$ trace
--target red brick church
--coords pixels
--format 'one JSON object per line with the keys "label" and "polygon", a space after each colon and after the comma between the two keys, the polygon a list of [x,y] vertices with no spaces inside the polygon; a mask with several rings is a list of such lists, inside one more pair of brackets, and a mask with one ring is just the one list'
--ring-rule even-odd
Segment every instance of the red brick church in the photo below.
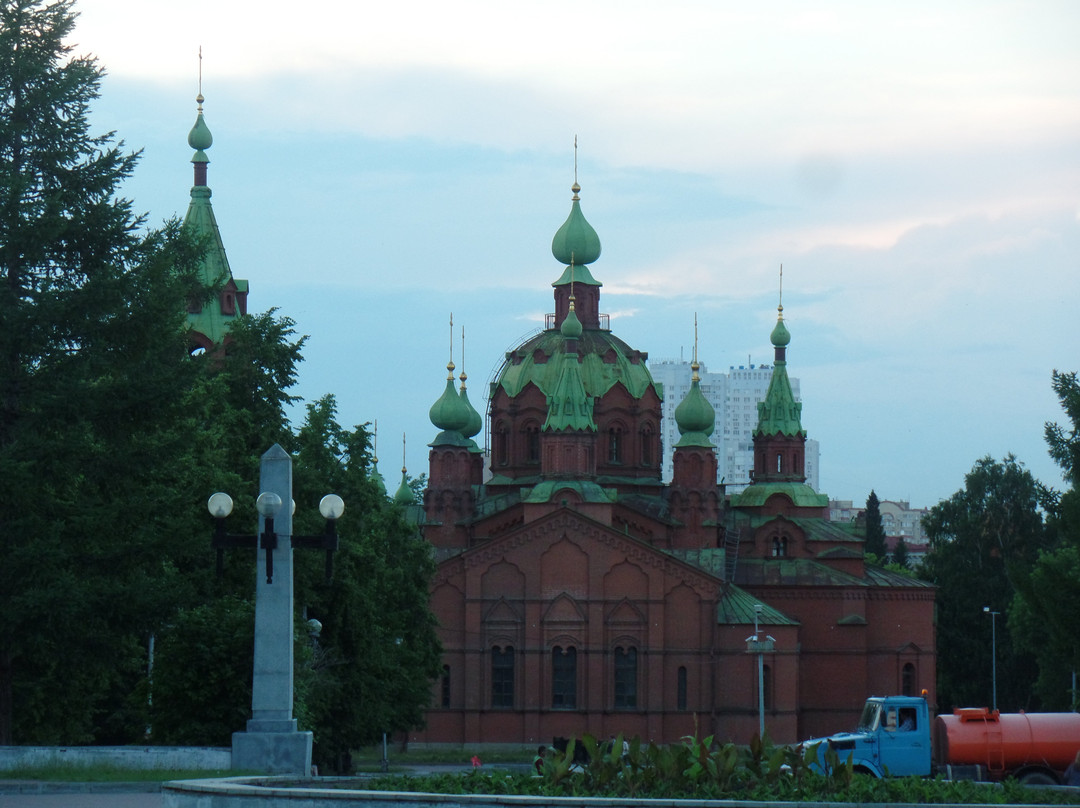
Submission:
{"label": "red brick church", "polygon": [[[780,743],[853,727],[866,695],[935,692],[934,588],[864,562],[861,538],[828,520],[827,497],[806,486],[801,404],[794,401],[786,369],[788,333],[781,308],[772,336],[776,363],[754,436],[755,466],[750,487],[729,498],[716,481],[713,411],[695,381],[675,412],[680,438],[674,449],[674,478],[668,486],[661,482],[661,403],[664,393],[648,372],[647,353],[630,347],[611,332],[591,266],[600,256],[600,239],[584,217],[575,183],[569,217],[555,235],[551,251],[564,270],[554,285],[555,312],[545,330],[510,352],[489,394],[490,475],[486,480],[484,454],[474,441],[484,423],[450,368],[445,390],[429,413],[438,433],[432,444],[422,527],[439,560],[430,599],[441,626],[443,677],[436,683],[426,729],[411,733],[413,743],[533,745],[585,732],[604,738],[620,732],[662,742],[695,732],[746,743],[758,730],[759,695],[764,697],[766,732]],[[765,655],[760,694],[757,655],[747,652],[756,617],[775,650]]]}

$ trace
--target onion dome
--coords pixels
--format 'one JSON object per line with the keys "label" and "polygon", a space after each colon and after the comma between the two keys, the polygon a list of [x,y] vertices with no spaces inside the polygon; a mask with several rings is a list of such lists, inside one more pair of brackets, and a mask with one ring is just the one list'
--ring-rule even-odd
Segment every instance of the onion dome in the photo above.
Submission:
{"label": "onion dome", "polygon": [[415,503],[414,493],[408,483],[407,474],[404,466],[402,469],[402,478],[399,486],[393,497],[393,502],[397,505],[410,505]]}
{"label": "onion dome", "polygon": [[714,448],[709,439],[715,428],[715,411],[700,389],[699,365],[696,361],[691,364],[693,373],[690,391],[676,409],[674,415],[681,436],[675,447],[689,447],[693,446]]}
{"label": "onion dome", "polygon": [[466,440],[462,434],[470,421],[469,410],[462,401],[455,387],[453,373],[454,366],[451,361],[448,365],[449,372],[444,392],[429,410],[429,417],[433,425],[442,430],[432,445],[466,445]]}
{"label": "onion dome", "polygon": [[460,381],[459,395],[459,399],[466,409],[468,413],[468,420],[465,426],[461,430],[463,436],[468,439],[474,438],[483,429],[483,420],[481,416],[471,403],[468,397],[466,386],[467,376],[463,370],[459,377]]}
{"label": "onion dome", "polygon": [[560,332],[565,339],[577,339],[581,337],[583,331],[583,327],[575,312],[574,301],[573,295],[571,296],[569,310],[560,327]]}
{"label": "onion dome", "polygon": [[197,151],[191,162],[209,162],[204,150],[211,148],[213,141],[213,137],[204,119],[202,106],[204,99],[201,93],[197,96],[197,119],[188,136],[188,145]]}
{"label": "onion dome", "polygon": [[381,495],[387,495],[387,490],[384,478],[378,469],[378,459],[373,457],[373,462],[371,474],[369,476]]}
{"label": "onion dome", "polygon": [[783,321],[782,312],[782,306],[780,306],[778,320],[776,325],[771,333],[770,338],[771,342],[775,348],[784,348],[790,343],[791,335]]}
{"label": "onion dome", "polygon": [[579,266],[592,263],[599,258],[601,251],[601,244],[597,233],[585,218],[580,209],[579,185],[575,182],[572,188],[573,194],[571,211],[567,219],[555,234],[552,243],[552,252],[557,261],[567,265],[573,264]]}

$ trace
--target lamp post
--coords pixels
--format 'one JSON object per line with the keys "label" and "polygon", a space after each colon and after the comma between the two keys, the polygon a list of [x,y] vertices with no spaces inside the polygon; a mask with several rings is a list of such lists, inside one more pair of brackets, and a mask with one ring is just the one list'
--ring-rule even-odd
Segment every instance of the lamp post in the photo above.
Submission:
{"label": "lamp post", "polygon": [[329,579],[332,572],[332,552],[338,545],[335,522],[345,509],[341,497],[327,494],[320,503],[320,511],[327,520],[325,532],[318,536],[292,536],[292,460],[282,447],[276,444],[262,456],[260,471],[260,494],[256,503],[260,515],[261,529],[258,534],[228,534],[223,522],[232,510],[232,498],[220,492],[210,496],[207,506],[216,523],[212,545],[218,552],[218,570],[222,568],[222,553],[225,548],[242,547],[262,549],[264,554],[257,557],[252,703],[252,716],[244,731],[233,733],[232,767],[236,769],[254,769],[276,774],[309,775],[311,770],[312,733],[299,731],[293,713],[293,624],[294,616],[292,551],[294,547],[324,549],[327,555],[326,574]]}
{"label": "lamp post", "polygon": [[991,615],[992,621],[992,710],[997,712],[996,666],[996,618],[1000,612],[991,610],[989,606],[983,607],[983,612]]}
{"label": "lamp post", "polygon": [[747,647],[747,653],[757,653],[758,699],[759,727],[759,738],[764,739],[765,732],[764,719],[765,708],[764,703],[764,668],[763,659],[765,653],[774,653],[775,638],[769,635],[760,638],[759,620],[762,610],[762,604],[754,604],[754,634],[746,639]]}

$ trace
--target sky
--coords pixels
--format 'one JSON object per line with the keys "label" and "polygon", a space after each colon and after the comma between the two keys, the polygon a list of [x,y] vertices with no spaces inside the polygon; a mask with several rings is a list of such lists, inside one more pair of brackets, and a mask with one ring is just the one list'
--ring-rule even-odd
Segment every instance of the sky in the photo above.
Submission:
{"label": "sky", "polygon": [[233,274],[250,281],[249,311],[279,308],[307,338],[297,391],[308,402],[333,393],[343,426],[378,421],[380,470],[394,490],[403,450],[410,475],[427,471],[428,407],[443,393],[454,313],[453,358],[460,372],[462,326],[471,401],[480,409],[498,362],[553,309],[551,284],[563,271],[550,252],[551,238],[568,214],[576,169],[583,213],[599,234],[604,252],[592,266],[614,333],[655,360],[691,356],[696,313],[701,361],[711,370],[771,361],[782,264],[789,373],[801,381],[803,427],[820,443],[820,488],[832,498],[864,501],[869,493],[927,508],[955,493],[978,458],[1014,454],[1041,482],[1061,488],[1061,473],[1047,455],[1043,424],[1065,418],[1051,387],[1051,371],[1080,371],[1080,47],[1080,5],[1071,0],[911,2],[820,1],[522,2],[406,0],[376,4],[326,0],[307,9],[236,0],[147,3],[143,0],[82,0],[73,41],[108,71],[91,118],[96,131],[113,131],[143,158],[123,191],[154,225],[185,212],[192,178],[187,134],[195,120],[200,69],[206,122],[213,134],[208,182]]}

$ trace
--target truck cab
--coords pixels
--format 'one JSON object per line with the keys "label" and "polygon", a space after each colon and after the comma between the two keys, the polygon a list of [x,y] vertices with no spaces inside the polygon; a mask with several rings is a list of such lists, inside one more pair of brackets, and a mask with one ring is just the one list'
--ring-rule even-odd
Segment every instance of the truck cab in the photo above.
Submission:
{"label": "truck cab", "polygon": [[832,735],[824,739],[843,761],[852,756],[853,769],[878,776],[925,776],[931,774],[931,723],[927,704],[924,698],[895,696],[891,697],[871,697],[865,704],[858,725],[854,731]]}

